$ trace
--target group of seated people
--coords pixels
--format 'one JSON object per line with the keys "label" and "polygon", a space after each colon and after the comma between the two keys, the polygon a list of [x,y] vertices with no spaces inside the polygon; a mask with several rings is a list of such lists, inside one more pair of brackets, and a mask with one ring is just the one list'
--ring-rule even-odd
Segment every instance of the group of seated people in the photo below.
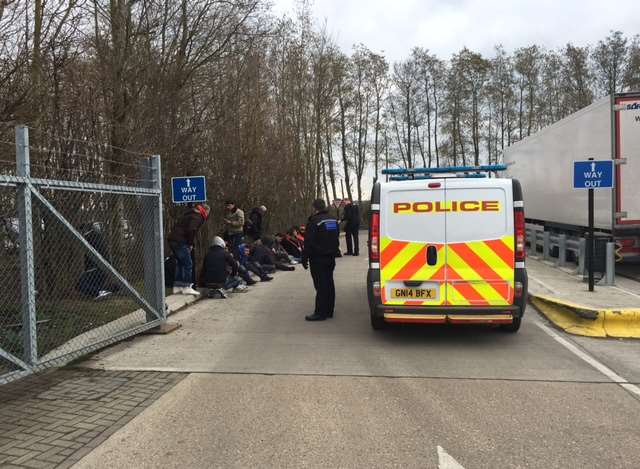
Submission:
{"label": "group of seated people", "polygon": [[227,242],[221,236],[216,236],[204,259],[200,279],[200,286],[208,289],[209,296],[213,297],[219,294],[224,298],[229,291],[241,293],[248,291],[247,287],[256,284],[258,280],[265,282],[273,279],[270,275],[278,270],[285,271],[294,271],[296,264],[300,263],[304,244],[304,227],[293,227],[286,233],[277,233],[274,237],[264,236],[252,243],[244,242],[240,244],[234,252],[232,244]]}

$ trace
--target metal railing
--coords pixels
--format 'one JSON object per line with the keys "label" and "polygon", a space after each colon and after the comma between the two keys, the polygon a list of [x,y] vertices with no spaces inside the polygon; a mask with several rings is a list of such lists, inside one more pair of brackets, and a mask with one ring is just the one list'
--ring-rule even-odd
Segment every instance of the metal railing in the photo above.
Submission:
{"label": "metal railing", "polygon": [[137,160],[127,175],[137,171],[138,179],[122,176],[124,181],[136,183],[117,184],[73,179],[52,178],[49,174],[61,172],[62,160],[53,168],[30,161],[29,130],[25,127],[16,127],[16,158],[14,171],[0,169],[0,385],[49,367],[63,365],[87,353],[159,325],[166,320],[163,255],[161,171],[159,156]]}
{"label": "metal railing", "polygon": [[[587,269],[587,239],[583,237],[572,237],[565,234],[555,234],[545,230],[541,225],[527,224],[526,228],[527,244],[532,254],[537,256],[539,247],[542,254],[542,259],[546,261],[554,261],[557,267],[568,267],[571,262],[576,263],[576,274],[586,276],[588,272]],[[606,243],[606,249],[605,270],[604,275],[600,282],[601,285],[611,286],[615,284],[615,243],[611,241]],[[571,254],[572,261],[569,260],[569,254]]]}

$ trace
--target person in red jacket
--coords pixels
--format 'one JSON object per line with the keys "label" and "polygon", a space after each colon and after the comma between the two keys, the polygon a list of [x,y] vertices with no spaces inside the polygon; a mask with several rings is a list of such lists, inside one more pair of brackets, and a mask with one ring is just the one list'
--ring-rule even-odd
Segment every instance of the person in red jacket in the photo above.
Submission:
{"label": "person in red jacket", "polygon": [[193,248],[195,237],[198,231],[204,224],[209,217],[210,207],[205,204],[197,204],[182,215],[174,226],[168,237],[169,245],[176,259],[176,270],[174,282],[174,293],[199,296],[199,292],[193,288],[193,282],[192,278],[193,266],[191,252]]}

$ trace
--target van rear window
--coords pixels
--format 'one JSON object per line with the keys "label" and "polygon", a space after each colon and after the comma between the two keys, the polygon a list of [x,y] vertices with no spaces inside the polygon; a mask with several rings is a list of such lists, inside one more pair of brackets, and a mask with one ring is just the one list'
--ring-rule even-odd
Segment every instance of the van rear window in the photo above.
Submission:
{"label": "van rear window", "polygon": [[381,236],[397,240],[416,242],[445,243],[445,210],[444,190],[433,190],[417,189],[415,190],[390,190],[382,200],[384,208],[381,212],[382,216]]}
{"label": "van rear window", "polygon": [[447,243],[453,243],[480,240],[497,239],[513,233],[511,205],[507,203],[507,198],[504,189],[497,187],[486,187],[482,188],[447,188],[447,194],[448,206],[450,210],[447,215]]}

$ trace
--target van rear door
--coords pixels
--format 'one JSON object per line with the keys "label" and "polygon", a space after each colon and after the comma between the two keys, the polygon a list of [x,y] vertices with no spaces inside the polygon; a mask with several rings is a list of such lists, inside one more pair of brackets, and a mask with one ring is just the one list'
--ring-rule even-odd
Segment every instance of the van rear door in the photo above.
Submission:
{"label": "van rear door", "polygon": [[444,210],[445,192],[445,183],[442,179],[391,182],[381,186],[380,199],[380,270],[382,303],[386,305],[435,306],[444,304],[446,299],[445,247],[446,239],[446,214]]}
{"label": "van rear door", "polygon": [[446,222],[446,252],[447,304],[454,306],[499,306],[514,304],[514,232],[512,182],[508,179],[497,179],[451,178],[445,180],[447,205]]}

